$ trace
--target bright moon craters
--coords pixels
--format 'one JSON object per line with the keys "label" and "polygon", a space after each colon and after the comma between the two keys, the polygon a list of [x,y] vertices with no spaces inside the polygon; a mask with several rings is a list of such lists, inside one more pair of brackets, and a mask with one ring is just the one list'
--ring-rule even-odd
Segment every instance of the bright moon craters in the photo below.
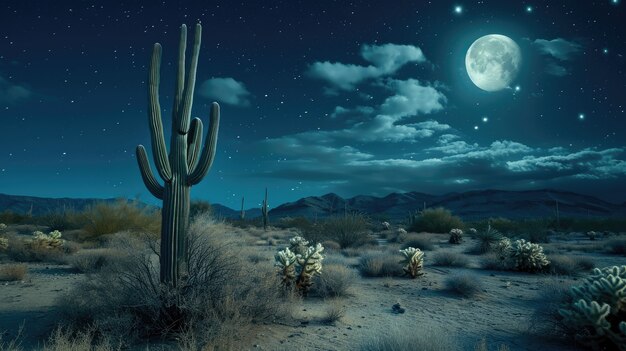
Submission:
{"label": "bright moon craters", "polygon": [[465,60],[466,68],[468,74],[472,82],[481,89],[490,92],[494,92],[508,88],[516,77],[518,73],[521,62],[521,51],[518,45],[510,38],[506,36],[497,34],[490,34],[477,39],[470,47],[467,52]]}

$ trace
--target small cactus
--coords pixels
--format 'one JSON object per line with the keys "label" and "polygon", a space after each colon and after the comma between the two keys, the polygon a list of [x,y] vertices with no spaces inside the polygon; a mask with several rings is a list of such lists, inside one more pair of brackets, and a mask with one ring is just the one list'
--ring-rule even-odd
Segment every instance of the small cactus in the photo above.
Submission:
{"label": "small cactus", "polygon": [[451,229],[450,234],[449,242],[452,244],[460,244],[462,240],[463,232],[461,229],[455,228],[456,229]]}
{"label": "small cactus", "polygon": [[400,262],[404,264],[403,271],[412,278],[415,278],[423,274],[422,270],[423,266],[423,259],[424,253],[418,248],[409,247],[399,251],[404,257],[403,261]]}
{"label": "small cactus", "polygon": [[600,233],[599,233],[595,231],[588,231],[586,234],[587,237],[591,240],[596,240]]}
{"label": "small cactus", "polygon": [[535,272],[540,271],[550,264],[543,251],[543,247],[537,244],[527,242],[523,239],[513,242],[509,251],[513,266],[516,270],[530,272]]}
{"label": "small cactus", "polygon": [[322,254],[324,247],[319,243],[315,246],[306,246],[310,243],[300,236],[296,236],[290,240],[290,247],[280,251],[275,255],[276,265],[280,269],[279,272],[284,286],[288,291],[294,288],[305,297],[313,283],[313,276],[321,274],[322,268],[322,261],[324,258]]}
{"label": "small cactus", "polygon": [[289,290],[291,288],[296,276],[296,272],[294,264],[296,261],[296,255],[288,248],[283,249],[285,250],[280,251],[275,255],[276,263],[275,265],[280,268],[280,272],[282,282],[284,287]]}
{"label": "small cactus", "polygon": [[289,249],[296,254],[300,254],[301,255],[305,254],[308,247],[309,241],[305,240],[302,236],[296,236],[289,240],[290,245]]}
{"label": "small cactus", "polygon": [[382,222],[381,224],[384,229],[385,230],[389,230],[391,227],[390,223],[385,221],[386,222]]}
{"label": "small cactus", "polygon": [[4,231],[7,227],[7,225],[3,223],[0,223],[0,231]]}
{"label": "small cactus", "polygon": [[34,238],[31,243],[36,246],[43,247],[49,249],[55,249],[60,247],[63,245],[63,241],[61,238],[62,234],[59,230],[55,230],[46,235],[46,234],[40,231],[33,232]]}
{"label": "small cactus", "polygon": [[3,251],[8,249],[9,245],[9,243],[7,238],[0,238],[0,251]]}

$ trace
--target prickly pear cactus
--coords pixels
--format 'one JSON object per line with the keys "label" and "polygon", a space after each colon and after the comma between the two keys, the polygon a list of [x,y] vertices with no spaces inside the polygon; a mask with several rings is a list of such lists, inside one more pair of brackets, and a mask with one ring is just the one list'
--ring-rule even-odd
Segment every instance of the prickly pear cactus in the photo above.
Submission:
{"label": "prickly pear cactus", "polygon": [[407,275],[408,275],[412,278],[415,278],[423,274],[422,270],[423,266],[423,259],[424,253],[418,248],[409,247],[398,251],[404,256],[404,260],[401,262],[405,265],[403,269]]}
{"label": "prickly pear cactus", "polygon": [[607,267],[600,269],[596,268],[591,275],[585,279],[581,285],[573,286],[570,290],[570,294],[573,298],[573,302],[558,311],[564,319],[565,324],[575,330],[579,341],[590,346],[595,350],[615,350],[626,351],[626,266],[619,266]]}
{"label": "prickly pear cactus", "polygon": [[540,245],[528,242],[522,239],[513,242],[509,251],[511,261],[514,268],[515,269],[520,271],[533,272],[541,271],[543,269],[550,263],[543,252],[543,248]]}
{"label": "prickly pear cactus", "polygon": [[463,232],[461,229],[455,228],[456,229],[451,229],[450,234],[449,242],[452,244],[460,244],[462,240]]}

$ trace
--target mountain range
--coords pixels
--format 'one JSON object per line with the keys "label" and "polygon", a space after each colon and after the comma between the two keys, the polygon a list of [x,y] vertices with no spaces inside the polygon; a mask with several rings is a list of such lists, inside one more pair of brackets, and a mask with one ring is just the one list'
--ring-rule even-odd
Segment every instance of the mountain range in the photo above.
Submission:
{"label": "mountain range", "polygon": [[[465,220],[477,220],[492,217],[503,217],[512,219],[546,217],[555,217],[558,209],[559,217],[619,217],[626,216],[626,203],[618,204],[608,202],[592,196],[557,190],[544,189],[523,191],[485,190],[439,195],[432,195],[418,192],[394,193],[381,197],[361,195],[349,198],[343,198],[337,194],[331,193],[321,196],[311,196],[276,206],[269,211],[270,218],[295,217],[302,216],[310,218],[321,218],[350,211],[357,211],[376,218],[394,221],[406,219],[408,213],[427,208],[444,207]],[[116,199],[44,198],[37,197],[0,194],[0,212],[8,210],[17,213],[26,213],[31,212],[34,216],[69,208],[79,211],[92,204],[103,201],[113,203]],[[238,218],[241,212],[216,203],[211,205],[215,214],[224,218]],[[246,218],[259,217],[261,213],[259,208],[246,209]]]}

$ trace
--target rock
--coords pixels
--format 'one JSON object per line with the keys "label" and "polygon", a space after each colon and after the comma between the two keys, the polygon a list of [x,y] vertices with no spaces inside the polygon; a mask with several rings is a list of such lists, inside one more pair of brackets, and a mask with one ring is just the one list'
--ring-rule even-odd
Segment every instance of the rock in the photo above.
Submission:
{"label": "rock", "polygon": [[401,307],[400,303],[397,303],[392,306],[392,312],[396,314],[403,314],[405,312],[405,308]]}

